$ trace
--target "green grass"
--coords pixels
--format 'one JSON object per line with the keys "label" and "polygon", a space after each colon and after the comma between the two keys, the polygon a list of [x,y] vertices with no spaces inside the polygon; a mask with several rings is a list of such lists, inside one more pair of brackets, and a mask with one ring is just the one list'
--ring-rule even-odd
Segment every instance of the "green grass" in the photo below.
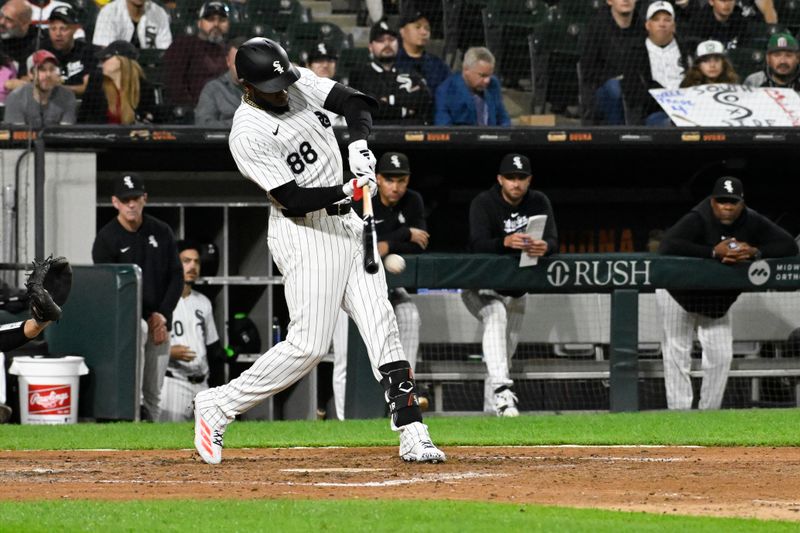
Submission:
{"label": "green grass", "polygon": [[[665,412],[577,414],[524,416],[514,419],[501,419],[494,417],[426,418],[436,443],[443,446],[467,445],[554,445],[558,444],[756,446],[800,446],[800,409],[770,409],[766,410],[729,410],[705,412]],[[0,425],[0,449],[12,450],[109,448],[114,449],[179,449],[192,447],[193,431],[191,423],[171,424],[111,423],[50,426]],[[338,422],[297,421],[287,422],[236,422],[230,426],[225,438],[226,448],[312,446],[372,446],[397,445],[397,436],[388,429],[388,420],[373,419]]]}
{"label": "green grass", "polygon": [[373,500],[339,501],[292,500],[208,501],[170,501],[140,502],[70,501],[23,503],[0,502],[0,532],[103,531],[189,531],[242,532],[265,531],[340,531],[433,532],[438,533],[471,531],[526,532],[549,531],[634,532],[666,531],[719,532],[797,532],[797,523],[740,519],[676,516],[525,505],[446,501],[395,501]]}

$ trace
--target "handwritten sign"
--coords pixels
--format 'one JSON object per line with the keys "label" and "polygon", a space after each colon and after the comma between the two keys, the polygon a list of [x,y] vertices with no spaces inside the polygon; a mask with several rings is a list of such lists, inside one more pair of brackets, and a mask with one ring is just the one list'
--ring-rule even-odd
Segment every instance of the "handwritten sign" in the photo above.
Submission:
{"label": "handwritten sign", "polygon": [[710,84],[681,89],[651,89],[650,93],[677,126],[695,127],[700,126],[718,127],[722,126],[743,127],[800,126],[800,96],[794,90],[786,88],[760,88],[729,84]]}

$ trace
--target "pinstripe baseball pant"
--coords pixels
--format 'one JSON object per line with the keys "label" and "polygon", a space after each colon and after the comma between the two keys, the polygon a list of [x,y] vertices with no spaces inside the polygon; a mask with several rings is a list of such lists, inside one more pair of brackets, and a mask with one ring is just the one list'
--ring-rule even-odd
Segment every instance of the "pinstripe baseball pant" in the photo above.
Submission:
{"label": "pinstripe baseball pant", "polygon": [[702,349],[702,362],[703,376],[698,409],[717,409],[721,407],[733,355],[733,344],[730,313],[716,319],[697,313],[688,313],[665,289],[657,289],[656,299],[662,322],[664,335],[662,345],[665,383],[668,409],[691,410],[693,399],[693,392],[690,374],[691,366],[691,356],[695,327]]}
{"label": "pinstripe baseball pant", "polygon": [[216,404],[229,419],[244,412],[274,394],[283,390],[311,371],[328,351],[337,318],[342,308],[354,320],[365,343],[376,380],[380,380],[379,366],[404,359],[394,313],[387,297],[387,288],[383,266],[376,275],[367,274],[363,269],[362,222],[354,212],[341,216],[329,216],[322,210],[311,213],[304,217],[286,218],[276,209],[272,209],[269,222],[268,243],[276,263],[284,278],[284,287],[290,318],[286,339],[273,347],[240,376],[227,384],[211,390]]}
{"label": "pinstripe baseball pant", "polygon": [[462,300],[467,308],[482,324],[484,329],[482,339],[483,358],[487,368],[487,377],[484,383],[484,411],[494,412],[494,391],[501,386],[512,386],[514,381],[509,378],[510,360],[516,350],[519,340],[519,335],[525,311],[526,295],[520,297],[504,296],[492,290],[480,290],[468,289],[461,292]]}

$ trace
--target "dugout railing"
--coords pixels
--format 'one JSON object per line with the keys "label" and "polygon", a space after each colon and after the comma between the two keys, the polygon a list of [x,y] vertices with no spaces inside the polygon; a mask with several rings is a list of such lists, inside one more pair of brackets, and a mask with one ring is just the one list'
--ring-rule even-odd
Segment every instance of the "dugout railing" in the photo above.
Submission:
{"label": "dugout railing", "polygon": [[[662,362],[657,350],[661,337],[661,327],[652,292],[658,288],[687,289],[736,289],[744,291],[731,310],[735,352],[730,378],[752,378],[779,377],[794,380],[795,403],[800,392],[796,379],[800,376],[800,354],[781,350],[800,321],[800,258],[772,259],[732,266],[709,260],[641,254],[570,254],[541,259],[537,267],[519,268],[515,257],[483,255],[429,255],[407,258],[408,268],[401,276],[388,275],[390,285],[426,289],[416,296],[422,322],[420,340],[423,345],[427,342],[461,344],[480,343],[481,325],[465,309],[458,294],[447,292],[431,293],[431,289],[487,288],[529,291],[529,304],[520,340],[562,346],[592,346],[583,358],[548,357],[511,363],[513,379],[586,379],[607,380],[609,387],[609,411],[639,410],[638,380],[663,377]],[[485,366],[478,360],[427,361],[422,356],[417,364],[417,380],[433,386],[434,411],[443,412],[443,384],[452,381],[484,379]],[[364,358],[351,350],[348,363],[351,372]],[[774,343],[768,358],[761,354],[762,343]],[[703,376],[699,360],[695,360],[692,372],[693,377]]]}

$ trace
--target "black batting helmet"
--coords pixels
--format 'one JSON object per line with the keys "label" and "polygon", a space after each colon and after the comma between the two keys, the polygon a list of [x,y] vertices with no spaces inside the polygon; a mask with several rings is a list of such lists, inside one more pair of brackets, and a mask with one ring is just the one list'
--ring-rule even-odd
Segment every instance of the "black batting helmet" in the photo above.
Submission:
{"label": "black batting helmet", "polygon": [[235,64],[238,76],[243,81],[248,83],[263,92],[272,93],[282,91],[299,79],[300,74],[296,67],[291,63],[284,49],[275,41],[261,37],[256,37],[245,42],[238,48],[235,58]]}

